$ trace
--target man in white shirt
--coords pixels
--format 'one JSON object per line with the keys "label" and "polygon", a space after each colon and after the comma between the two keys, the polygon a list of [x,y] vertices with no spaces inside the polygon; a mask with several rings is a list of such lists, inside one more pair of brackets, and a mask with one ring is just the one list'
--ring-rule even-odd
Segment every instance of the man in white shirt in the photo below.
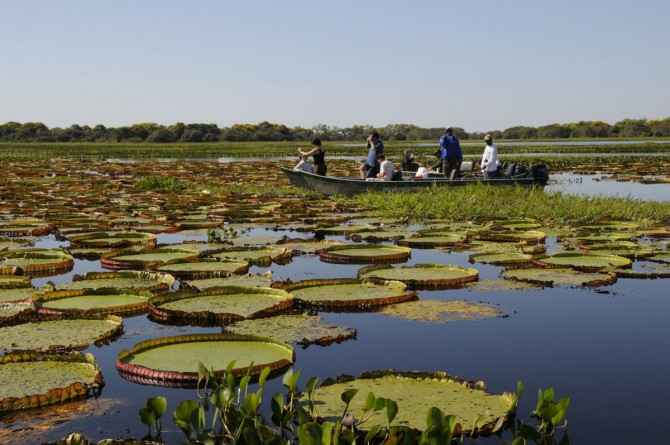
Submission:
{"label": "man in white shirt", "polygon": [[492,178],[496,176],[498,169],[497,148],[493,141],[491,135],[486,135],[484,139],[486,144],[484,152],[482,158],[480,167],[483,175],[488,178]]}

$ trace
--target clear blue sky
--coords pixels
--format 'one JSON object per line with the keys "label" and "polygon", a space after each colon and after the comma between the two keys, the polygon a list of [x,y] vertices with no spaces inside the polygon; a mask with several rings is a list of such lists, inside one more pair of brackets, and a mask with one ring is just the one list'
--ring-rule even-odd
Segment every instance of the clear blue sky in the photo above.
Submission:
{"label": "clear blue sky", "polygon": [[425,126],[459,125],[471,130],[486,130],[520,124],[534,125],[562,121],[670,116],[670,0],[626,1],[362,1],[148,1],[24,1],[0,4],[0,121],[41,121],[50,126],[66,126],[72,123],[118,125],[140,122],[213,122],[221,125],[266,120],[306,126],[323,123],[345,126],[357,123],[414,123]]}

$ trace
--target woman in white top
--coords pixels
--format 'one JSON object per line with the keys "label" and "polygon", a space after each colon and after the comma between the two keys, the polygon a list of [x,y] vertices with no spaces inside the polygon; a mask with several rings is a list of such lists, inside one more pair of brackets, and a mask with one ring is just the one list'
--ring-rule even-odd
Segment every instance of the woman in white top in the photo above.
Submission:
{"label": "woman in white top", "polygon": [[391,181],[393,177],[394,169],[394,165],[390,160],[386,159],[384,155],[381,155],[377,158],[380,162],[380,171],[377,177],[384,181]]}
{"label": "woman in white top", "polygon": [[480,167],[483,175],[488,178],[492,178],[496,176],[498,169],[497,148],[493,141],[492,137],[490,135],[486,135],[484,139],[486,144],[484,152],[482,158]]}

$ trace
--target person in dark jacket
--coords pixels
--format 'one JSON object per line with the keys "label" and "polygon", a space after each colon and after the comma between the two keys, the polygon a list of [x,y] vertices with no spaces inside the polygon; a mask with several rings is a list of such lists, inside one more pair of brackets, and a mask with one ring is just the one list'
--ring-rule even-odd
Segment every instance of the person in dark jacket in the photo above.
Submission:
{"label": "person in dark jacket", "polygon": [[450,127],[445,130],[445,132],[439,141],[440,149],[440,155],[442,163],[442,173],[446,176],[450,177],[459,175],[461,164],[463,160],[462,152],[459,139],[453,134],[453,129]]}
{"label": "person in dark jacket", "polygon": [[298,150],[301,156],[304,157],[312,156],[316,175],[325,176],[327,172],[327,168],[325,160],[325,151],[322,147],[322,143],[320,138],[314,138],[311,143],[312,147],[309,151],[304,151],[299,148]]}
{"label": "person in dark jacket", "polygon": [[412,151],[407,150],[404,153],[402,165],[402,171],[416,172],[420,165],[415,161],[414,155]]}

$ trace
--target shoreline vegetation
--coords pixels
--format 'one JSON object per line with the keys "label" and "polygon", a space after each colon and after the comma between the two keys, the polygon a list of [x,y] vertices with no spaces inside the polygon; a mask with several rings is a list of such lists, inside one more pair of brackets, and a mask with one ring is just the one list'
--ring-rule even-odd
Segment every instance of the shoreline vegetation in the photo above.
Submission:
{"label": "shoreline vegetation", "polygon": [[516,219],[532,219],[549,226],[583,225],[609,221],[630,221],[640,223],[643,227],[670,223],[670,203],[637,200],[628,198],[600,197],[584,197],[561,193],[546,193],[541,189],[514,187],[491,187],[484,185],[472,185],[472,186],[394,194],[382,193],[367,193],[354,198],[355,202],[365,208],[373,209],[378,217],[415,221],[431,219],[441,219],[449,221]]}

